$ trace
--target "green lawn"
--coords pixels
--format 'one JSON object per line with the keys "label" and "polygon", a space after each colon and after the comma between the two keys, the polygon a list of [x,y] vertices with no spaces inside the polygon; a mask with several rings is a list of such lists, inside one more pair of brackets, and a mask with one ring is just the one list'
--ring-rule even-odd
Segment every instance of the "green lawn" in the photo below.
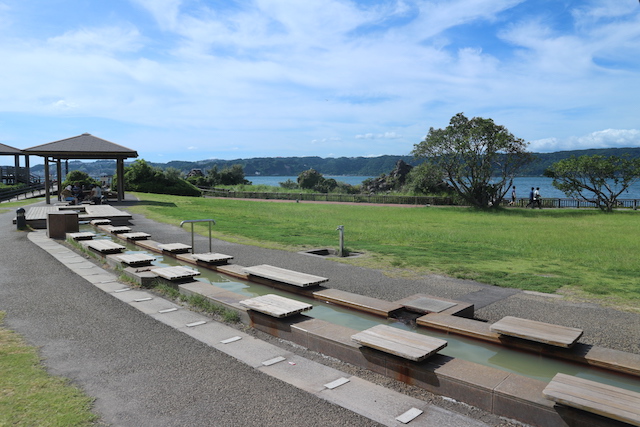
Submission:
{"label": "green lawn", "polygon": [[[41,365],[37,350],[33,347],[26,345],[20,336],[11,331],[0,327],[0,426],[81,426],[90,425],[98,418],[91,413],[92,399],[83,394],[79,389],[70,385],[63,379],[50,376]],[[0,325],[5,314],[0,311]]]}
{"label": "green lawn", "polygon": [[[435,272],[501,286],[546,292],[554,292],[563,286],[589,295],[619,298],[640,306],[640,263],[639,214],[634,211],[623,211],[607,214],[594,210],[557,209],[539,210],[510,209],[492,213],[465,208],[447,208],[425,207],[413,208],[364,206],[339,204],[286,203],[220,199],[191,198],[145,194],[137,194],[142,202],[131,210],[145,215],[151,219],[176,224],[188,219],[215,219],[214,236],[238,242],[296,250],[319,247],[338,247],[337,225],[345,225],[345,244],[351,251],[365,251],[369,257],[347,261],[355,264],[386,269],[402,269],[418,272]],[[196,227],[202,235],[208,235],[205,225]]]}

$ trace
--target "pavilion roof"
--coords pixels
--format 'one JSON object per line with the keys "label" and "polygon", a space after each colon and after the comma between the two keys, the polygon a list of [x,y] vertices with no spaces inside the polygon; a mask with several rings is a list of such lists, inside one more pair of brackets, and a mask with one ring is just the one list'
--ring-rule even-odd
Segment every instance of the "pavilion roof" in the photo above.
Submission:
{"label": "pavilion roof", "polygon": [[0,155],[7,155],[24,154],[21,150],[4,144],[0,143]]}
{"label": "pavilion roof", "polygon": [[134,150],[94,136],[88,133],[85,133],[80,135],[24,149],[21,153],[32,155],[36,155],[54,158],[55,159],[104,159],[133,158],[138,157],[138,153]]}

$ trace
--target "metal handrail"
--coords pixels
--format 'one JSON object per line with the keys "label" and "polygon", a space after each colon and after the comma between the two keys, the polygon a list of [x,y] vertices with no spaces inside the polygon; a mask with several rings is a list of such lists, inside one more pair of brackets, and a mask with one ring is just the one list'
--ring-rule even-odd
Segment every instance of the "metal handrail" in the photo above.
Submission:
{"label": "metal handrail", "polygon": [[211,253],[212,249],[212,240],[211,223],[215,224],[216,223],[214,219],[200,219],[198,220],[184,220],[180,223],[180,227],[181,227],[186,223],[191,223],[191,237],[192,245],[191,243],[192,250],[191,248],[192,253],[196,253],[194,251],[194,223],[203,222],[208,222],[209,224],[209,253]]}

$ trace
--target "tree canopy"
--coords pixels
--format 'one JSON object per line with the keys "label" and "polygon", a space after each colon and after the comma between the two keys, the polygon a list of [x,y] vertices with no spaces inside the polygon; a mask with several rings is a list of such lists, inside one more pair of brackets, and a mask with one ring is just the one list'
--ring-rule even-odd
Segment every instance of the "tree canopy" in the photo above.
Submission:
{"label": "tree canopy", "polygon": [[173,169],[166,171],[152,166],[143,159],[138,159],[129,166],[125,167],[124,176],[125,188],[128,190],[150,193],[193,196],[200,196],[201,192],[191,184],[180,177],[180,171]]}
{"label": "tree canopy", "polygon": [[511,186],[513,179],[521,168],[532,160],[531,154],[526,151],[527,144],[523,139],[517,138],[503,126],[497,125],[492,120],[479,117],[469,119],[461,112],[451,118],[449,126],[443,129],[430,128],[425,140],[415,145],[412,154],[439,168],[448,184],[468,203],[479,208],[485,208],[499,205]]}
{"label": "tree canopy", "polygon": [[552,185],[570,197],[575,197],[595,203],[597,207],[604,211],[611,211],[617,204],[617,198],[634,183],[640,180],[640,158],[632,159],[628,157],[594,155],[590,156],[584,155],[579,157],[574,156],[557,162],[550,166],[545,172],[545,176],[553,178]]}

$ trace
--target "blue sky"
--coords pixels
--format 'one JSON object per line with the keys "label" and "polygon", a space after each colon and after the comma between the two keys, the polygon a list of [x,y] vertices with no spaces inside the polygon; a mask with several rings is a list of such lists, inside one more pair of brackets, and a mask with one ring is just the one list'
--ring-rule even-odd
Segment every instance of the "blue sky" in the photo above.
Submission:
{"label": "blue sky", "polygon": [[640,3],[636,0],[361,0],[242,0],[0,0],[0,142],[21,149],[87,132],[138,151],[143,159],[155,161],[304,156],[341,157],[409,154],[432,127],[444,128],[455,113],[490,118],[530,144],[530,151],[545,152],[585,148],[640,147]]}

